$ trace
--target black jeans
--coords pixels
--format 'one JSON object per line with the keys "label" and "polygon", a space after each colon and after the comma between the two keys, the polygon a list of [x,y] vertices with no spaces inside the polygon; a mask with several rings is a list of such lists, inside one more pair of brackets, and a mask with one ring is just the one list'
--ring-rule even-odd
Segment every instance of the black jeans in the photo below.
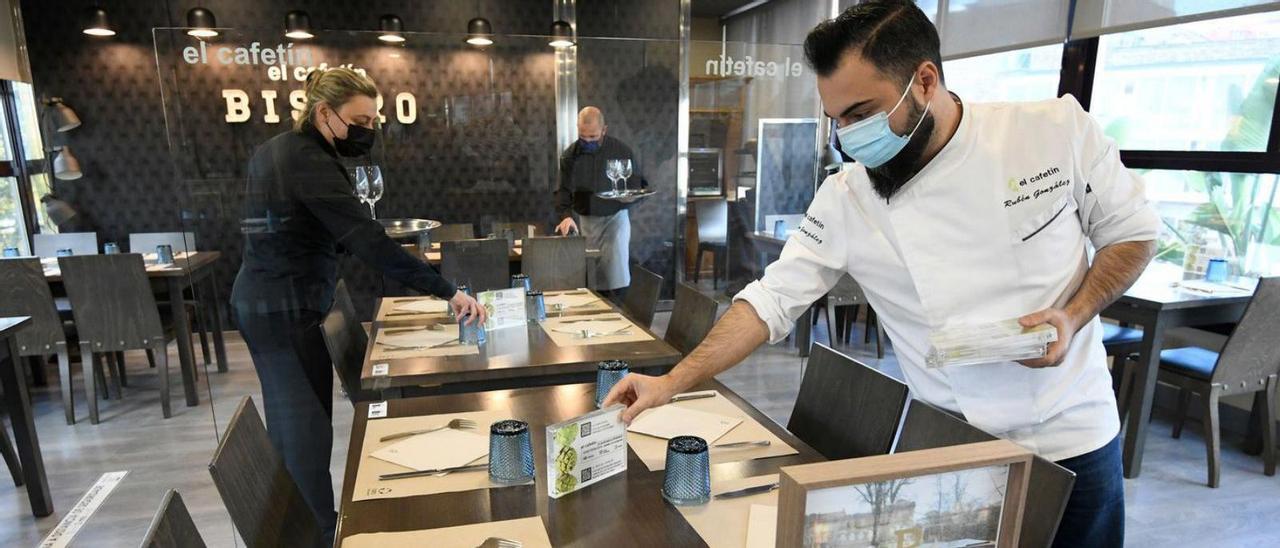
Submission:
{"label": "black jeans", "polygon": [[1124,543],[1125,508],[1120,443],[1118,435],[1110,443],[1090,453],[1062,460],[1058,464],[1076,473],[1076,481],[1053,543],[1053,548],[1087,547],[1094,548],[1122,547]]}
{"label": "black jeans", "polygon": [[332,543],[336,522],[329,464],[333,442],[332,421],[332,369],[320,327],[322,313],[313,311],[291,311],[255,313],[237,309],[237,320],[260,380],[267,430],[272,443],[314,514],[328,544]]}

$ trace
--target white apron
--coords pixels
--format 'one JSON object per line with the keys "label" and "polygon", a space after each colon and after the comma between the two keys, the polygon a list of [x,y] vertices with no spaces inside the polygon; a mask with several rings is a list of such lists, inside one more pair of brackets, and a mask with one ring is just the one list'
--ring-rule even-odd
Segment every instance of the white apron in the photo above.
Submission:
{"label": "white apron", "polygon": [[613,290],[630,286],[629,259],[630,224],[628,211],[624,209],[612,215],[606,216],[580,215],[578,224],[582,234],[586,239],[587,249],[601,249],[601,255],[595,262],[595,275],[591,289],[602,290]]}

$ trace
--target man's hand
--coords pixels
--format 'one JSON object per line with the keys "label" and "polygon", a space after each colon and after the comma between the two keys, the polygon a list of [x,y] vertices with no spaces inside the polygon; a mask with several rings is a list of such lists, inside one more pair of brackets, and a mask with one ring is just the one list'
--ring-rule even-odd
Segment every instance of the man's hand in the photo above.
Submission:
{"label": "man's hand", "polygon": [[603,402],[602,407],[606,407],[620,402],[627,406],[620,416],[623,422],[628,424],[644,410],[668,403],[671,397],[680,391],[675,382],[666,375],[657,377],[631,373],[622,378],[611,390]]}
{"label": "man's hand", "polygon": [[1033,368],[1054,367],[1060,365],[1067,353],[1073,336],[1079,327],[1076,321],[1063,309],[1049,308],[1019,318],[1019,323],[1025,328],[1033,327],[1044,324],[1052,324],[1057,330],[1057,341],[1050,344],[1044,357],[1040,358],[1020,361],[1022,365]]}
{"label": "man's hand", "polygon": [[566,236],[570,235],[570,231],[579,232],[578,227],[572,217],[567,217],[559,223],[555,229],[556,233]]}
{"label": "man's hand", "polygon": [[478,325],[486,321],[487,317],[487,310],[482,306],[472,297],[461,291],[457,291],[449,302],[456,317],[460,318],[464,315],[468,316],[467,325]]}

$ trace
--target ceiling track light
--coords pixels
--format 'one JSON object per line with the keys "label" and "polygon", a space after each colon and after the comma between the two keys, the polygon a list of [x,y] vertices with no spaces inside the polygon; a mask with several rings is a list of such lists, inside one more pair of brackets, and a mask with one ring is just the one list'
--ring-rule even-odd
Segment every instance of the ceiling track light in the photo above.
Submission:
{"label": "ceiling track light", "polygon": [[393,14],[386,14],[381,17],[379,22],[380,34],[377,38],[381,41],[394,44],[402,43],[406,40],[403,35],[403,22],[399,17]]}
{"label": "ceiling track light", "polygon": [[188,35],[199,38],[210,38],[218,35],[216,19],[213,13],[209,10],[202,7],[196,7],[189,10],[186,17],[187,21],[187,26],[191,28],[187,32]]}
{"label": "ceiling track light", "polygon": [[287,13],[286,17],[285,36],[292,39],[304,40],[313,38],[312,28],[308,12],[300,10],[294,10]]}
{"label": "ceiling track light", "polygon": [[467,27],[467,34],[466,43],[477,46],[488,46],[493,44],[493,34],[492,27],[489,21],[482,17],[476,17],[469,21]]}

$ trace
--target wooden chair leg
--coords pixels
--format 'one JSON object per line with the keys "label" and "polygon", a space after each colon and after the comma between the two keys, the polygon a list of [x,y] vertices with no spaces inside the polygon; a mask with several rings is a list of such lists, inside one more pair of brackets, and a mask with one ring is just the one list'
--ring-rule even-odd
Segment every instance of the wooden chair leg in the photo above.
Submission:
{"label": "wooden chair leg", "polygon": [[1205,406],[1204,410],[1203,425],[1206,444],[1208,471],[1208,487],[1215,488],[1219,487],[1220,471],[1220,441],[1218,404],[1221,387],[1213,386],[1206,391],[1203,398]]}
{"label": "wooden chair leg", "polygon": [[156,368],[157,366],[153,350],[148,348],[145,351],[148,362],[150,368]]}
{"label": "wooden chair leg", "polygon": [[1262,431],[1264,468],[1265,475],[1270,476],[1275,475],[1277,462],[1275,435],[1277,415],[1277,392],[1280,388],[1280,379],[1277,375],[1273,375],[1268,378],[1265,393],[1265,403],[1261,427]]}
{"label": "wooden chair leg", "polygon": [[877,318],[876,327],[876,331],[875,338],[876,336],[877,359],[883,359],[885,351],[884,342],[887,338],[883,328]]}
{"label": "wooden chair leg", "polygon": [[57,357],[59,370],[61,396],[63,401],[65,420],[68,425],[75,425],[75,409],[73,379],[70,360],[69,352],[64,343],[58,343]]}
{"label": "wooden chair leg", "polygon": [[1133,379],[1133,371],[1130,356],[1116,356],[1119,361],[1118,365],[1113,365],[1113,367],[1120,367],[1120,381],[1116,396],[1117,402],[1117,407],[1122,425],[1127,416]]}
{"label": "wooden chair leg", "polygon": [[203,363],[207,365],[213,362],[211,358],[210,345],[208,339],[207,327],[209,324],[205,308],[197,304],[193,309],[193,315],[195,320],[193,324],[197,332],[204,362]]}
{"label": "wooden chair leg", "polygon": [[109,382],[108,393],[113,389],[118,400],[123,397],[121,382],[119,376],[119,367],[116,361],[116,356],[114,352],[109,352],[102,356],[106,372],[106,376]]}
{"label": "wooden chair leg", "polygon": [[45,356],[41,355],[39,356],[32,356],[28,358],[31,375],[30,379],[33,386],[42,387],[47,386],[48,382],[45,364]]}
{"label": "wooden chair leg", "polygon": [[101,355],[94,354],[89,357],[92,367],[92,373],[96,382],[96,393],[100,395],[101,399],[108,400],[110,397],[107,380],[103,368]]}
{"label": "wooden chair leg", "polygon": [[871,327],[873,323],[878,321],[874,310],[869,304],[867,308],[864,333],[864,339],[863,344],[869,344],[871,336]]}
{"label": "wooden chair leg", "polygon": [[24,477],[19,458],[3,424],[4,423],[0,423],[0,452],[13,480],[15,486],[22,487]]}
{"label": "wooden chair leg", "polygon": [[1175,412],[1174,425],[1172,431],[1172,438],[1176,439],[1180,438],[1192,396],[1192,391],[1186,388],[1180,388]]}
{"label": "wooden chair leg", "polygon": [[696,252],[696,258],[694,264],[694,283],[697,284],[700,280],[701,266],[705,251],[700,247]]}
{"label": "wooden chair leg", "polygon": [[115,353],[115,359],[116,371],[122,387],[128,387],[127,372],[125,358],[125,353],[123,351]]}
{"label": "wooden chair leg", "polygon": [[89,343],[83,341],[80,345],[80,352],[83,376],[85,380],[85,393],[89,411],[90,422],[95,425],[99,423],[98,393],[101,380],[101,370],[99,361],[92,351]]}
{"label": "wooden chair leg", "polygon": [[161,401],[163,417],[167,419],[171,417],[170,389],[168,356],[162,343],[156,351],[148,350],[149,355],[154,353],[158,362],[158,370],[159,376]]}

